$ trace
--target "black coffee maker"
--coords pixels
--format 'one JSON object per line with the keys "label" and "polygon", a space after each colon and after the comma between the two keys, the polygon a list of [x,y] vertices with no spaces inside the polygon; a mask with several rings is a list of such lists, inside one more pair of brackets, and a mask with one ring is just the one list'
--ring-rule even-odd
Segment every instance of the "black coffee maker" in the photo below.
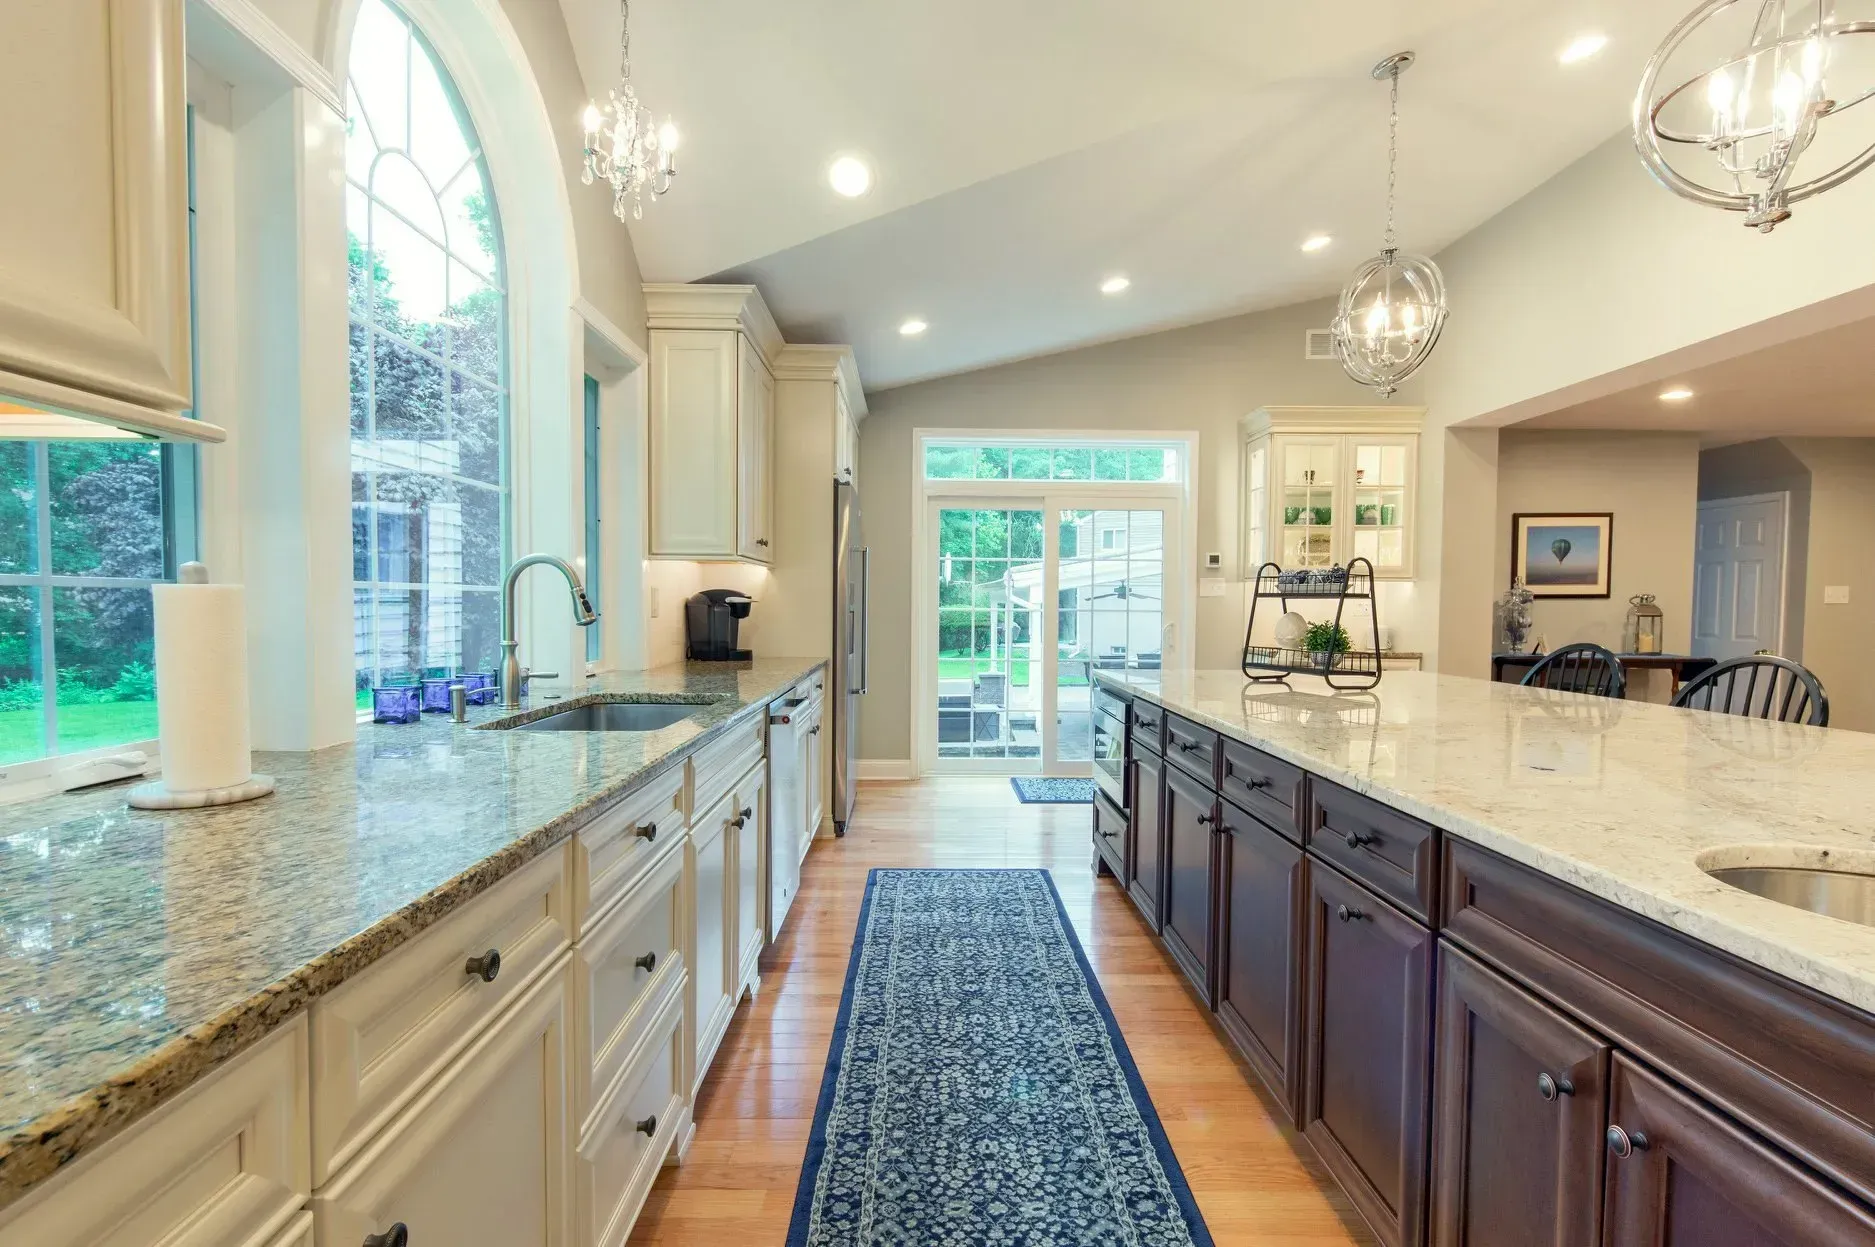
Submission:
{"label": "black coffee maker", "polygon": [[737,648],[739,623],[749,615],[754,600],[739,591],[711,588],[689,598],[686,604],[688,656],[692,661],[745,661],[754,657],[751,650]]}

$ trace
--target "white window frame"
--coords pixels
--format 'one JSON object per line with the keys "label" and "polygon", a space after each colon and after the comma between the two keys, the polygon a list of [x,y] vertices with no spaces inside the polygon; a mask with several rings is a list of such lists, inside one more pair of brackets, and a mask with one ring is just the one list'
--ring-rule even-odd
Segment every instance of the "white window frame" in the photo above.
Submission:
{"label": "white window frame", "polygon": [[[1045,543],[1058,540],[1058,500],[1073,508],[1093,495],[1119,509],[1158,505],[1167,511],[1167,527],[1177,525],[1177,541],[1166,541],[1165,583],[1179,586],[1179,606],[1171,625],[1175,658],[1165,669],[1177,673],[1193,670],[1197,591],[1197,432],[1150,430],[993,430],[962,428],[913,428],[909,498],[913,569],[912,688],[909,700],[911,763],[914,776],[937,773],[1038,774],[1042,766],[1025,759],[937,759],[936,746],[937,685],[935,674],[938,624],[929,550],[935,504],[1042,508]],[[1103,482],[1090,480],[930,479],[925,474],[927,448],[935,442],[994,447],[1062,446],[1168,448],[1179,454],[1180,479],[1168,482]],[[1047,560],[1050,571],[1043,593],[1045,628],[1050,636],[1057,632],[1059,607],[1054,558]],[[1055,724],[1045,715],[1043,758],[1052,756]],[[1062,774],[1086,773],[1088,768],[1076,766]]]}

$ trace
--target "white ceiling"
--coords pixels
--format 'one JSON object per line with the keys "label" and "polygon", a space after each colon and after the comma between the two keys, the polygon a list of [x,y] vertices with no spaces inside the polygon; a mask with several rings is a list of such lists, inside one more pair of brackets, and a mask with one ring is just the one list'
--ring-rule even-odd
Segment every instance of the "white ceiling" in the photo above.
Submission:
{"label": "white ceiling", "polygon": [[[1181,0],[1161,5],[1098,0],[955,0],[939,6],[854,1],[640,0],[632,10],[635,79],[648,103],[683,128],[678,187],[631,228],[646,281],[753,280],[791,339],[852,342],[869,390],[1335,292],[1355,263],[1378,247],[1383,213],[1386,90],[1367,75],[1379,57],[1410,46],[1421,59],[1403,81],[1401,228],[1405,246],[1435,252],[1622,129],[1644,58],[1690,0]],[[588,89],[602,95],[616,76],[616,0],[562,0]],[[825,183],[828,163],[849,152],[873,164],[875,188],[860,200],[839,199]],[[1597,59],[1564,69],[1557,52],[1589,29],[1611,38]],[[1316,230],[1337,235],[1330,249],[1304,256],[1298,243]],[[1106,298],[1095,287],[1112,272],[1132,278],[1129,292]],[[896,327],[914,314],[931,325],[922,338],[901,339]]]}
{"label": "white ceiling", "polygon": [[[1698,432],[1707,446],[1778,436],[1875,436],[1875,355],[1868,348],[1875,335],[1875,320],[1860,320],[1675,374],[1669,380],[1642,385],[1520,422],[1515,428],[1648,430]],[[1658,395],[1679,386],[1695,391],[1692,400],[1664,404]]]}

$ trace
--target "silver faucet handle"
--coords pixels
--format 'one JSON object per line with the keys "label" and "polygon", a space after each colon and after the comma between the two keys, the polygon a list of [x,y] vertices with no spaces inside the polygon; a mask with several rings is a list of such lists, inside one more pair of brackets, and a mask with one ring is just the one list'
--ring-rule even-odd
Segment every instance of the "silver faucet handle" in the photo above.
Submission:
{"label": "silver faucet handle", "polygon": [[561,678],[558,672],[535,671],[524,668],[522,674],[523,682],[534,679],[545,680],[555,680]]}

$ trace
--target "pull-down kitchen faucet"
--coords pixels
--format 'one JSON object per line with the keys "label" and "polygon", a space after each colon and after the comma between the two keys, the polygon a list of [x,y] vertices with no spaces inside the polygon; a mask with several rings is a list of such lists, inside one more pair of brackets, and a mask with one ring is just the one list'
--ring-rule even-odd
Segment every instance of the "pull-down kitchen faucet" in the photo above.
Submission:
{"label": "pull-down kitchen faucet", "polygon": [[520,573],[531,566],[544,564],[555,568],[566,578],[570,589],[575,620],[580,627],[589,627],[597,621],[598,615],[593,609],[577,573],[565,560],[549,554],[534,554],[519,559],[508,569],[502,587],[502,648],[503,657],[501,692],[503,708],[514,709],[520,707],[522,686],[525,676],[517,658],[518,644],[515,613],[515,589]]}

